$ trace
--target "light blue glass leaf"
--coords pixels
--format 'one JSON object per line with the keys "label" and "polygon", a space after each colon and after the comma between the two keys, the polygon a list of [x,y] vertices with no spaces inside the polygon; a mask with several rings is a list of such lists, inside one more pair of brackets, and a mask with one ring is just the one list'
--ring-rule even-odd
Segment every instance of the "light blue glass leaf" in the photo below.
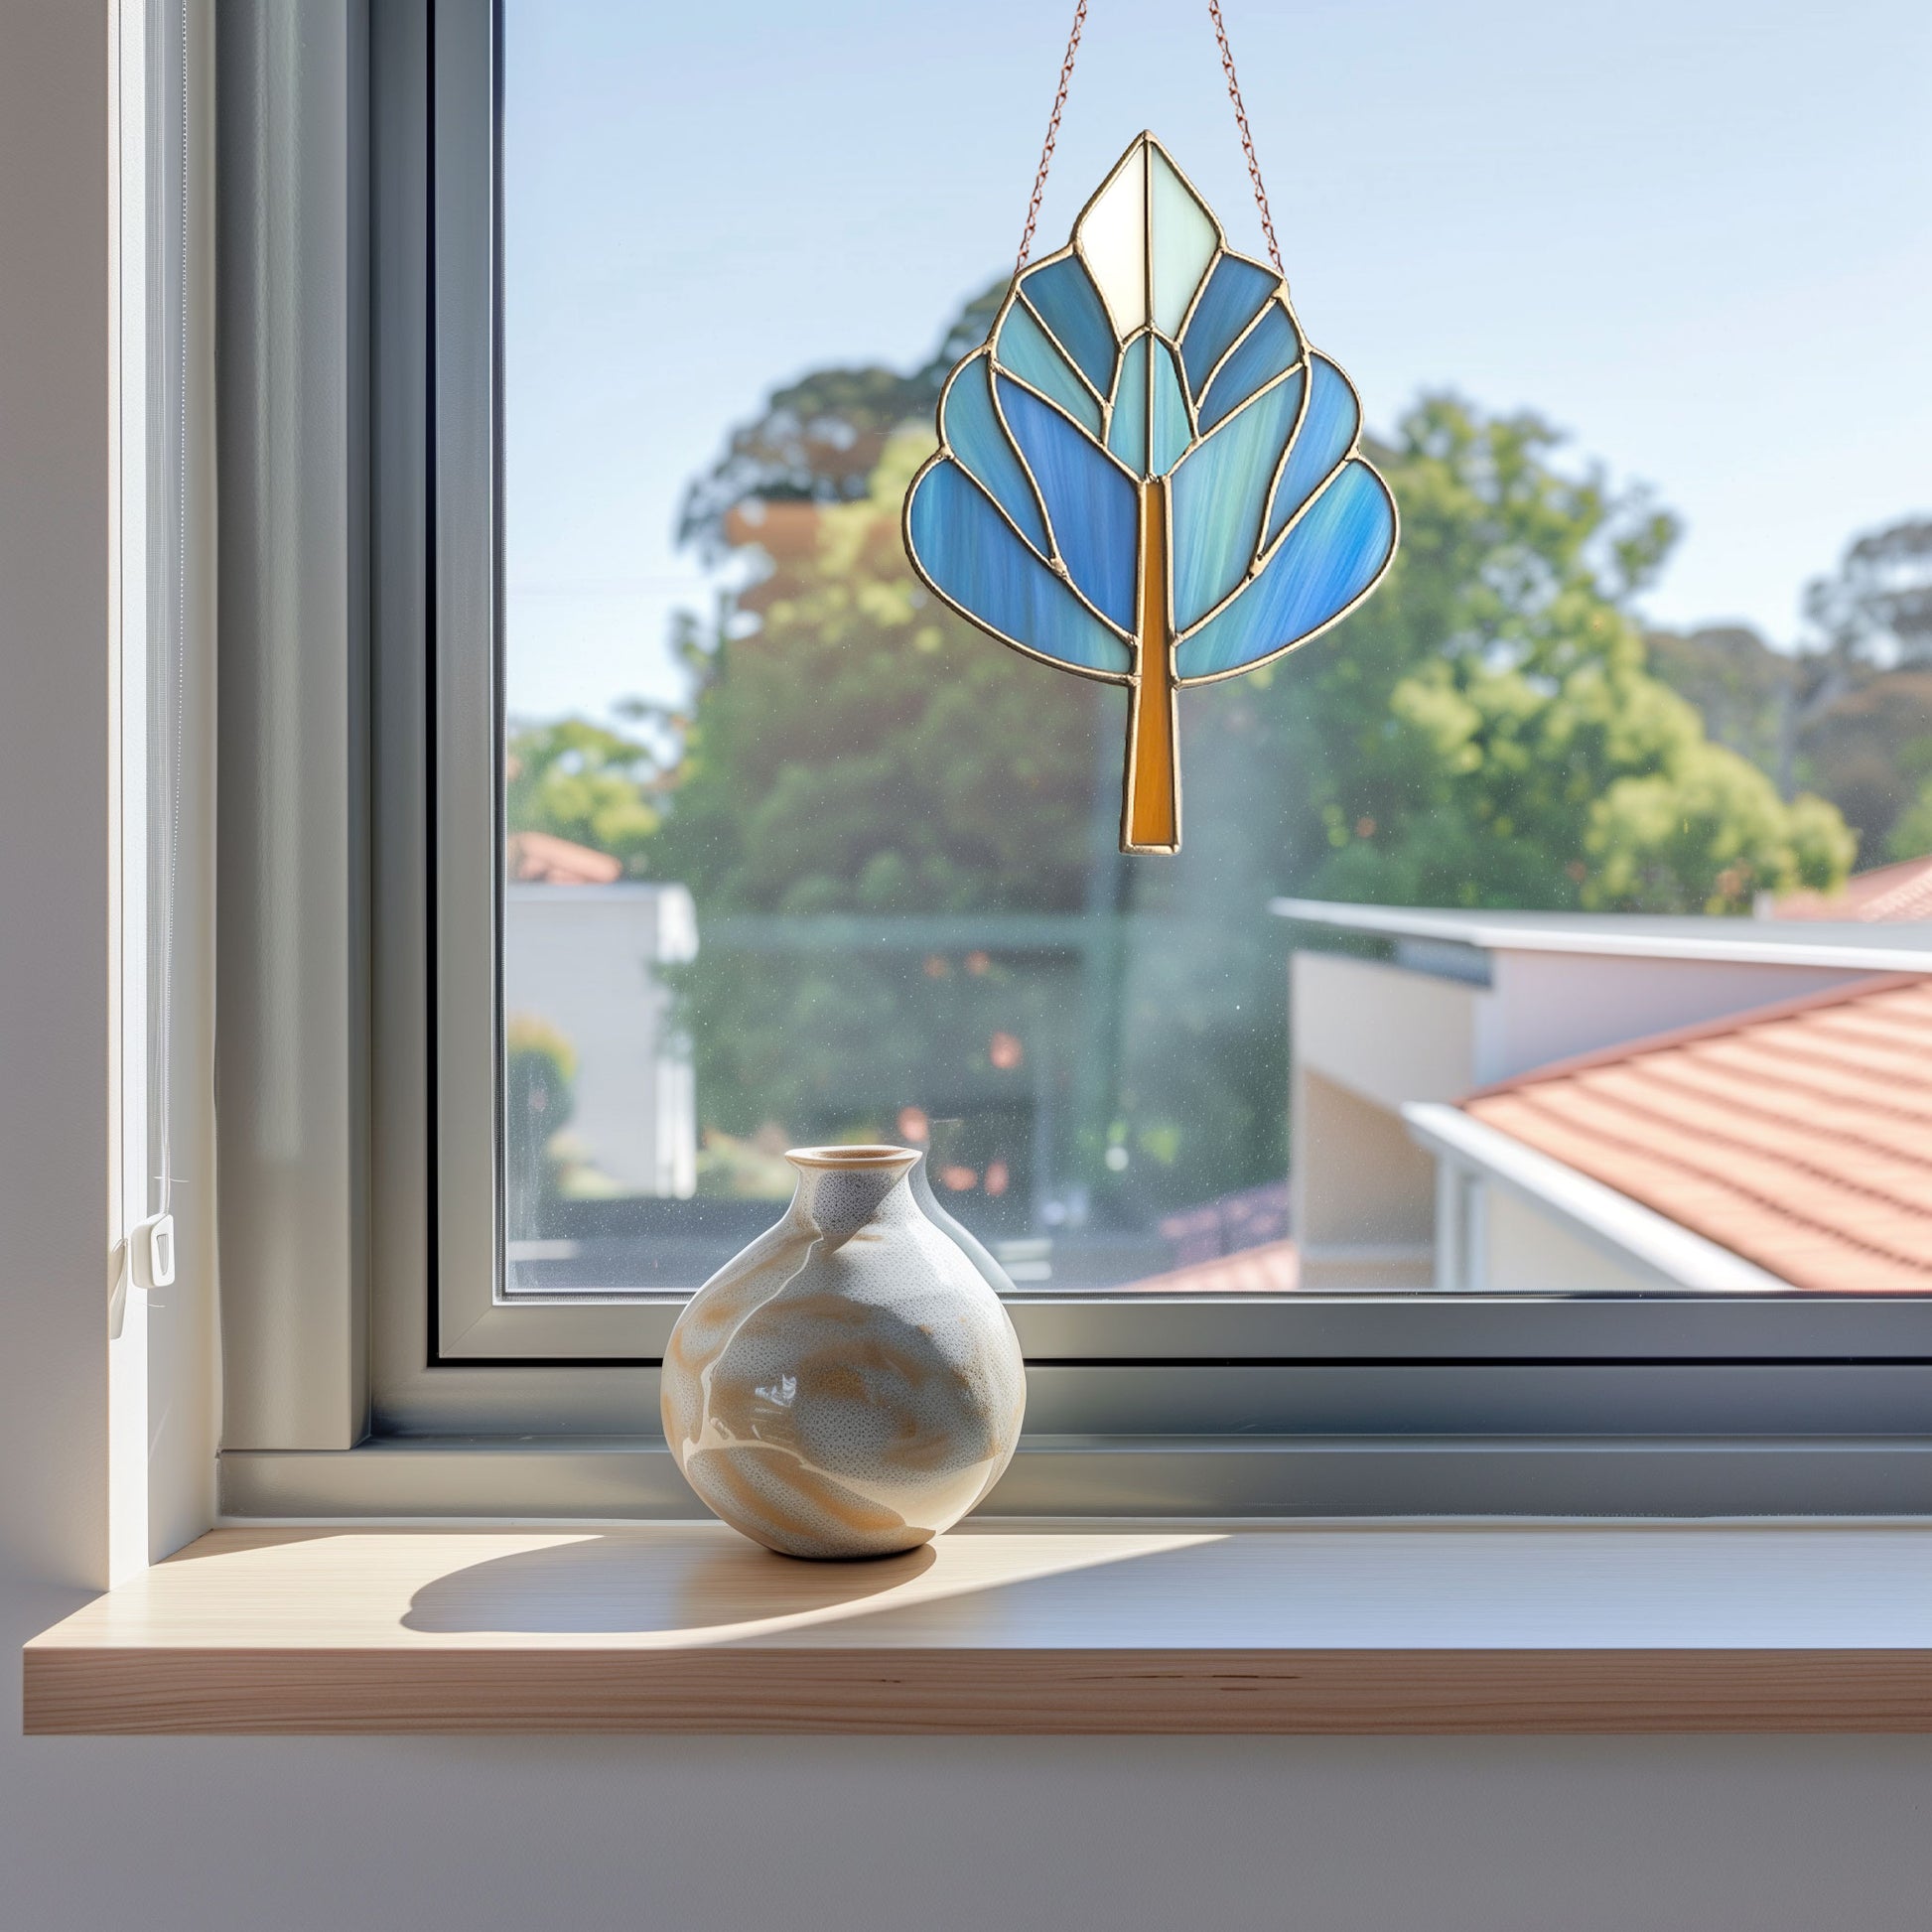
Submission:
{"label": "light blue glass leaf", "polygon": [[1024,304],[1015,303],[1009,310],[995,345],[995,362],[1052,399],[1097,437],[1101,426],[1101,407]]}
{"label": "light blue glass leaf", "polygon": [[1172,349],[1164,343],[1157,343],[1153,354],[1154,384],[1152,474],[1166,475],[1185,452],[1193,438],[1193,428]]}
{"label": "light blue glass leaf", "polygon": [[1297,361],[1301,348],[1299,337],[1284,305],[1279,302],[1269,304],[1211,380],[1198,410],[1201,433],[1205,435],[1245,399]]}
{"label": "light blue glass leaf", "polygon": [[1154,325],[1171,338],[1177,334],[1197,288],[1218,249],[1218,233],[1212,216],[1182,180],[1163,151],[1150,143],[1147,152],[1149,172],[1148,221]]}
{"label": "light blue glass leaf", "polygon": [[1098,443],[1046,404],[1006,377],[998,378],[998,401],[1024,461],[1038,483],[1054,539],[1074,586],[1105,616],[1126,629],[1135,623],[1139,530],[1139,492],[1134,482]]}
{"label": "light blue glass leaf", "polygon": [[1047,328],[1101,394],[1107,394],[1113,383],[1117,345],[1108,316],[1087,272],[1077,257],[1068,255],[1028,272],[1021,280],[1022,293]]}
{"label": "light blue glass leaf", "polygon": [[1147,140],[1145,135],[1134,142],[1093,197],[1074,226],[1074,240],[1104,301],[1117,342],[1125,343],[1148,322],[1148,255],[1150,244],[1147,190]]}
{"label": "light blue glass leaf", "polygon": [[1108,437],[1109,447],[1130,470],[1145,476],[1148,421],[1147,376],[1150,339],[1143,334],[1129,344],[1121,364],[1119,385],[1114,398]]}
{"label": "light blue glass leaf", "polygon": [[1177,629],[1187,629],[1234,591],[1252,567],[1260,548],[1263,518],[1271,488],[1301,412],[1304,378],[1300,370],[1261,394],[1190,451],[1174,471],[1171,483],[1173,617]]}
{"label": "light blue glass leaf", "polygon": [[[1167,663],[1182,684],[1237,673],[1292,647],[1325,626],[1371,590],[1394,554],[1394,498],[1359,453],[1360,402],[1340,369],[1306,346],[1279,273],[1229,252],[1214,217],[1151,135],[1133,141],[1082,211],[1067,249],[1023,273],[988,345],[956,369],[940,405],[941,454],[916,479],[905,515],[913,566],[936,594],[998,635],[1069,668],[1118,678]],[[1172,610],[1142,635],[1142,525],[1164,512]],[[1142,764],[1132,761],[1122,824],[1126,823]],[[1122,849],[1171,849],[1165,837]]]}
{"label": "light blue glass leaf", "polygon": [[1021,541],[987,496],[956,463],[943,459],[925,472],[916,485],[907,512],[907,529],[915,563],[932,586],[963,612],[1005,637],[1072,667],[1118,674],[1129,670],[1128,648],[1087,610],[1053,571]]}
{"label": "light blue glass leaf", "polygon": [[1393,554],[1396,526],[1394,503],[1380,478],[1360,459],[1351,460],[1312,503],[1259,576],[1236,598],[1175,648],[1175,670],[1182,683],[1210,677],[1260,662],[1320,629],[1374,585]]}
{"label": "light blue glass leaf", "polygon": [[1265,301],[1278,290],[1279,280],[1257,265],[1224,253],[1215,265],[1180,342],[1189,390],[1197,401],[1215,365],[1254,318]]}
{"label": "light blue glass leaf", "polygon": [[[1108,437],[1109,448],[1139,477],[1166,475],[1192,442],[1192,427],[1179,377],[1168,345],[1140,334],[1129,344],[1121,364],[1121,379],[1114,401]],[[1152,462],[1148,456],[1149,404],[1147,389],[1150,361],[1154,370],[1153,429],[1154,447]]]}
{"label": "light blue glass leaf", "polygon": [[993,405],[990,351],[981,350],[962,364],[950,381],[943,399],[941,428],[944,440],[963,467],[1000,505],[1044,558],[1050,551],[1050,542],[1034,490]]}
{"label": "light blue glass leaf", "polygon": [[1311,350],[1310,360],[1311,386],[1307,413],[1275,491],[1263,544],[1271,541],[1351,451],[1360,427],[1359,402],[1347,380],[1329,359]]}

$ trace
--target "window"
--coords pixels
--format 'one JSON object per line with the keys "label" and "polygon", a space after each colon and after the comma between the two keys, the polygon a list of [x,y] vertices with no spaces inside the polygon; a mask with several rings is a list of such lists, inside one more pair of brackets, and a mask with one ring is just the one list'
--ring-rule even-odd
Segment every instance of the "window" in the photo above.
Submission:
{"label": "window", "polygon": [[[779,1211],[786,1144],[867,1137],[922,1144],[941,1196],[1006,1262],[1034,1376],[1033,1428],[1058,1437],[1814,1434],[1916,1427],[1925,1310],[1932,1260],[1903,1172],[1874,1180],[1868,1153],[1927,1093],[1922,934],[1859,907],[1913,881],[1921,803],[1908,740],[1873,727],[1916,676],[1924,549],[1897,518],[1813,594],[1810,656],[1689,621],[1651,586],[1675,532],[1649,498],[1607,483],[1536,419],[1413,388],[1349,221],[1297,190],[1297,219],[1322,260],[1318,344],[1361,347],[1371,443],[1410,519],[1405,574],[1338,630],[1267,670],[1183,696],[1184,850],[1173,860],[1116,851],[1124,694],[1022,662],[924,599],[898,551],[898,509],[947,368],[989,326],[1013,198],[891,75],[944,65],[945,23],[902,21],[888,49],[866,9],[772,10],[757,30],[613,5],[442,0],[378,11],[370,40],[371,936],[371,1416],[376,1436],[468,1430],[648,1436],[654,1364],[681,1297]],[[1207,46],[1182,155],[1241,247],[1253,217]],[[1070,123],[1041,231],[1061,229],[1112,154]],[[1875,1184],[1906,1219],[1881,1257],[1864,1204]],[[1725,167],[1717,140],[1677,160],[1715,194]],[[1793,1145],[1788,1121],[1830,1088],[1813,1144]],[[1845,875],[1877,852],[1906,870],[1867,889]],[[1287,29],[1255,15],[1253,65]],[[990,88],[980,53],[947,86]],[[1598,403],[1623,393],[1599,354]]]}
{"label": "window", "polygon": [[[855,136],[892,56],[868,16],[773,11],[766,44],[749,64],[721,22],[663,62],[660,21],[636,9],[509,4],[502,9],[500,603],[507,880],[502,908],[504,1299],[689,1290],[764,1226],[791,1192],[786,1146],[884,1138],[924,1146],[935,1190],[1001,1257],[1021,1294],[1212,1286],[1229,1251],[1259,1251],[1275,1285],[1289,1287],[1286,944],[1255,866],[1212,745],[1193,742],[1186,857],[1149,866],[1118,852],[1125,692],[1047,672],[976,634],[917,587],[898,541],[900,505],[952,360],[991,319],[997,279],[978,259],[1000,198],[983,195],[966,247],[920,229],[921,200],[867,178],[878,135]],[[802,85],[812,99],[807,150],[789,164],[782,103]],[[740,138],[716,141],[717,97],[696,71],[729,90]],[[1238,730],[1243,694],[1206,693],[1199,709]],[[945,161],[920,158],[925,197],[945,192]]]}

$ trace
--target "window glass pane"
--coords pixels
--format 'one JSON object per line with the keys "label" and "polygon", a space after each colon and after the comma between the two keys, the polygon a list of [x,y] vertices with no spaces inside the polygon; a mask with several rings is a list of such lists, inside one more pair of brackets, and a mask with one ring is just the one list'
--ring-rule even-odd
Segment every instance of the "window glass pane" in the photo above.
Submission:
{"label": "window glass pane", "polygon": [[[1173,478],[1180,674],[1213,678],[1178,693],[1183,849],[1173,857],[1119,851],[1128,692],[1004,648],[920,588],[901,548],[901,508],[954,363],[986,340],[1005,291],[1060,28],[1022,0],[986,0],[967,32],[944,10],[830,4],[678,12],[616,0],[505,0],[502,129],[505,1277],[511,1293],[689,1290],[775,1216],[790,1145],[883,1138],[925,1147],[937,1196],[995,1249],[1022,1292],[1914,1290],[1931,1287],[1932,888],[1931,170],[1909,62],[1869,64],[1869,36],[1717,4],[1607,46],[1589,19],[1401,5],[1401,22],[1248,10],[1238,51],[1298,308],[1280,307],[1207,28],[1182,10],[1093,17],[1033,253],[1044,261],[1142,122],[1151,121],[1248,263],[1226,260],[1168,176],[1157,200],[1187,248],[1154,295],[1168,342],[1126,347],[1086,281],[1046,274],[1001,330],[1003,363],[1053,404],[975,364],[946,401],[948,440],[978,476],[941,519],[960,581],[1059,603],[1037,620],[1047,655],[1117,673],[1139,591],[1108,562],[1139,501],[1104,451],[1157,470],[1271,376],[1289,374]],[[1248,673],[1317,567],[1243,605],[1241,544],[1192,538],[1228,491],[1251,495],[1267,542],[1335,544],[1384,513],[1367,472],[1330,486],[1358,423],[1404,521],[1392,575],[1335,628]],[[1052,524],[1079,593],[1035,572]]]}

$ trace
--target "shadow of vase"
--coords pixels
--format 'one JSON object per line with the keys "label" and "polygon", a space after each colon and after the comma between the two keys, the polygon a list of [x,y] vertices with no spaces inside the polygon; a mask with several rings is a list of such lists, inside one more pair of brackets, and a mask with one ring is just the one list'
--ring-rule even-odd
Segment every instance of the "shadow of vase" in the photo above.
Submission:
{"label": "shadow of vase", "polygon": [[664,1633],[714,1629],[799,1615],[833,1615],[887,1595],[924,1573],[936,1559],[930,1545],[859,1564],[804,1566],[747,1542],[717,1545],[709,1531],[678,1540],[602,1535],[494,1558],[437,1579],[416,1590],[402,1626],[421,1632]]}

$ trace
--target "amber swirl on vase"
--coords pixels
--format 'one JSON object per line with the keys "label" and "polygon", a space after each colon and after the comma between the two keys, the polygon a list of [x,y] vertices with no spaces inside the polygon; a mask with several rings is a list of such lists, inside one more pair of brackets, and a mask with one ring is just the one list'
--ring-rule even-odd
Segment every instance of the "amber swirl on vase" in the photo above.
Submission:
{"label": "amber swirl on vase", "polygon": [[1025,1405],[1024,1365],[1016,1333],[996,1291],[998,1268],[974,1242],[971,1254],[916,1180],[923,1154],[893,1145],[793,1150],[798,1185],[785,1215],[701,1287],[678,1317],[663,1364],[661,1404],[666,1439],[693,1490],[725,1522],[776,1552],[809,1559],[882,1556],[922,1545],[975,1507],[1004,1470],[1018,1442]]}

